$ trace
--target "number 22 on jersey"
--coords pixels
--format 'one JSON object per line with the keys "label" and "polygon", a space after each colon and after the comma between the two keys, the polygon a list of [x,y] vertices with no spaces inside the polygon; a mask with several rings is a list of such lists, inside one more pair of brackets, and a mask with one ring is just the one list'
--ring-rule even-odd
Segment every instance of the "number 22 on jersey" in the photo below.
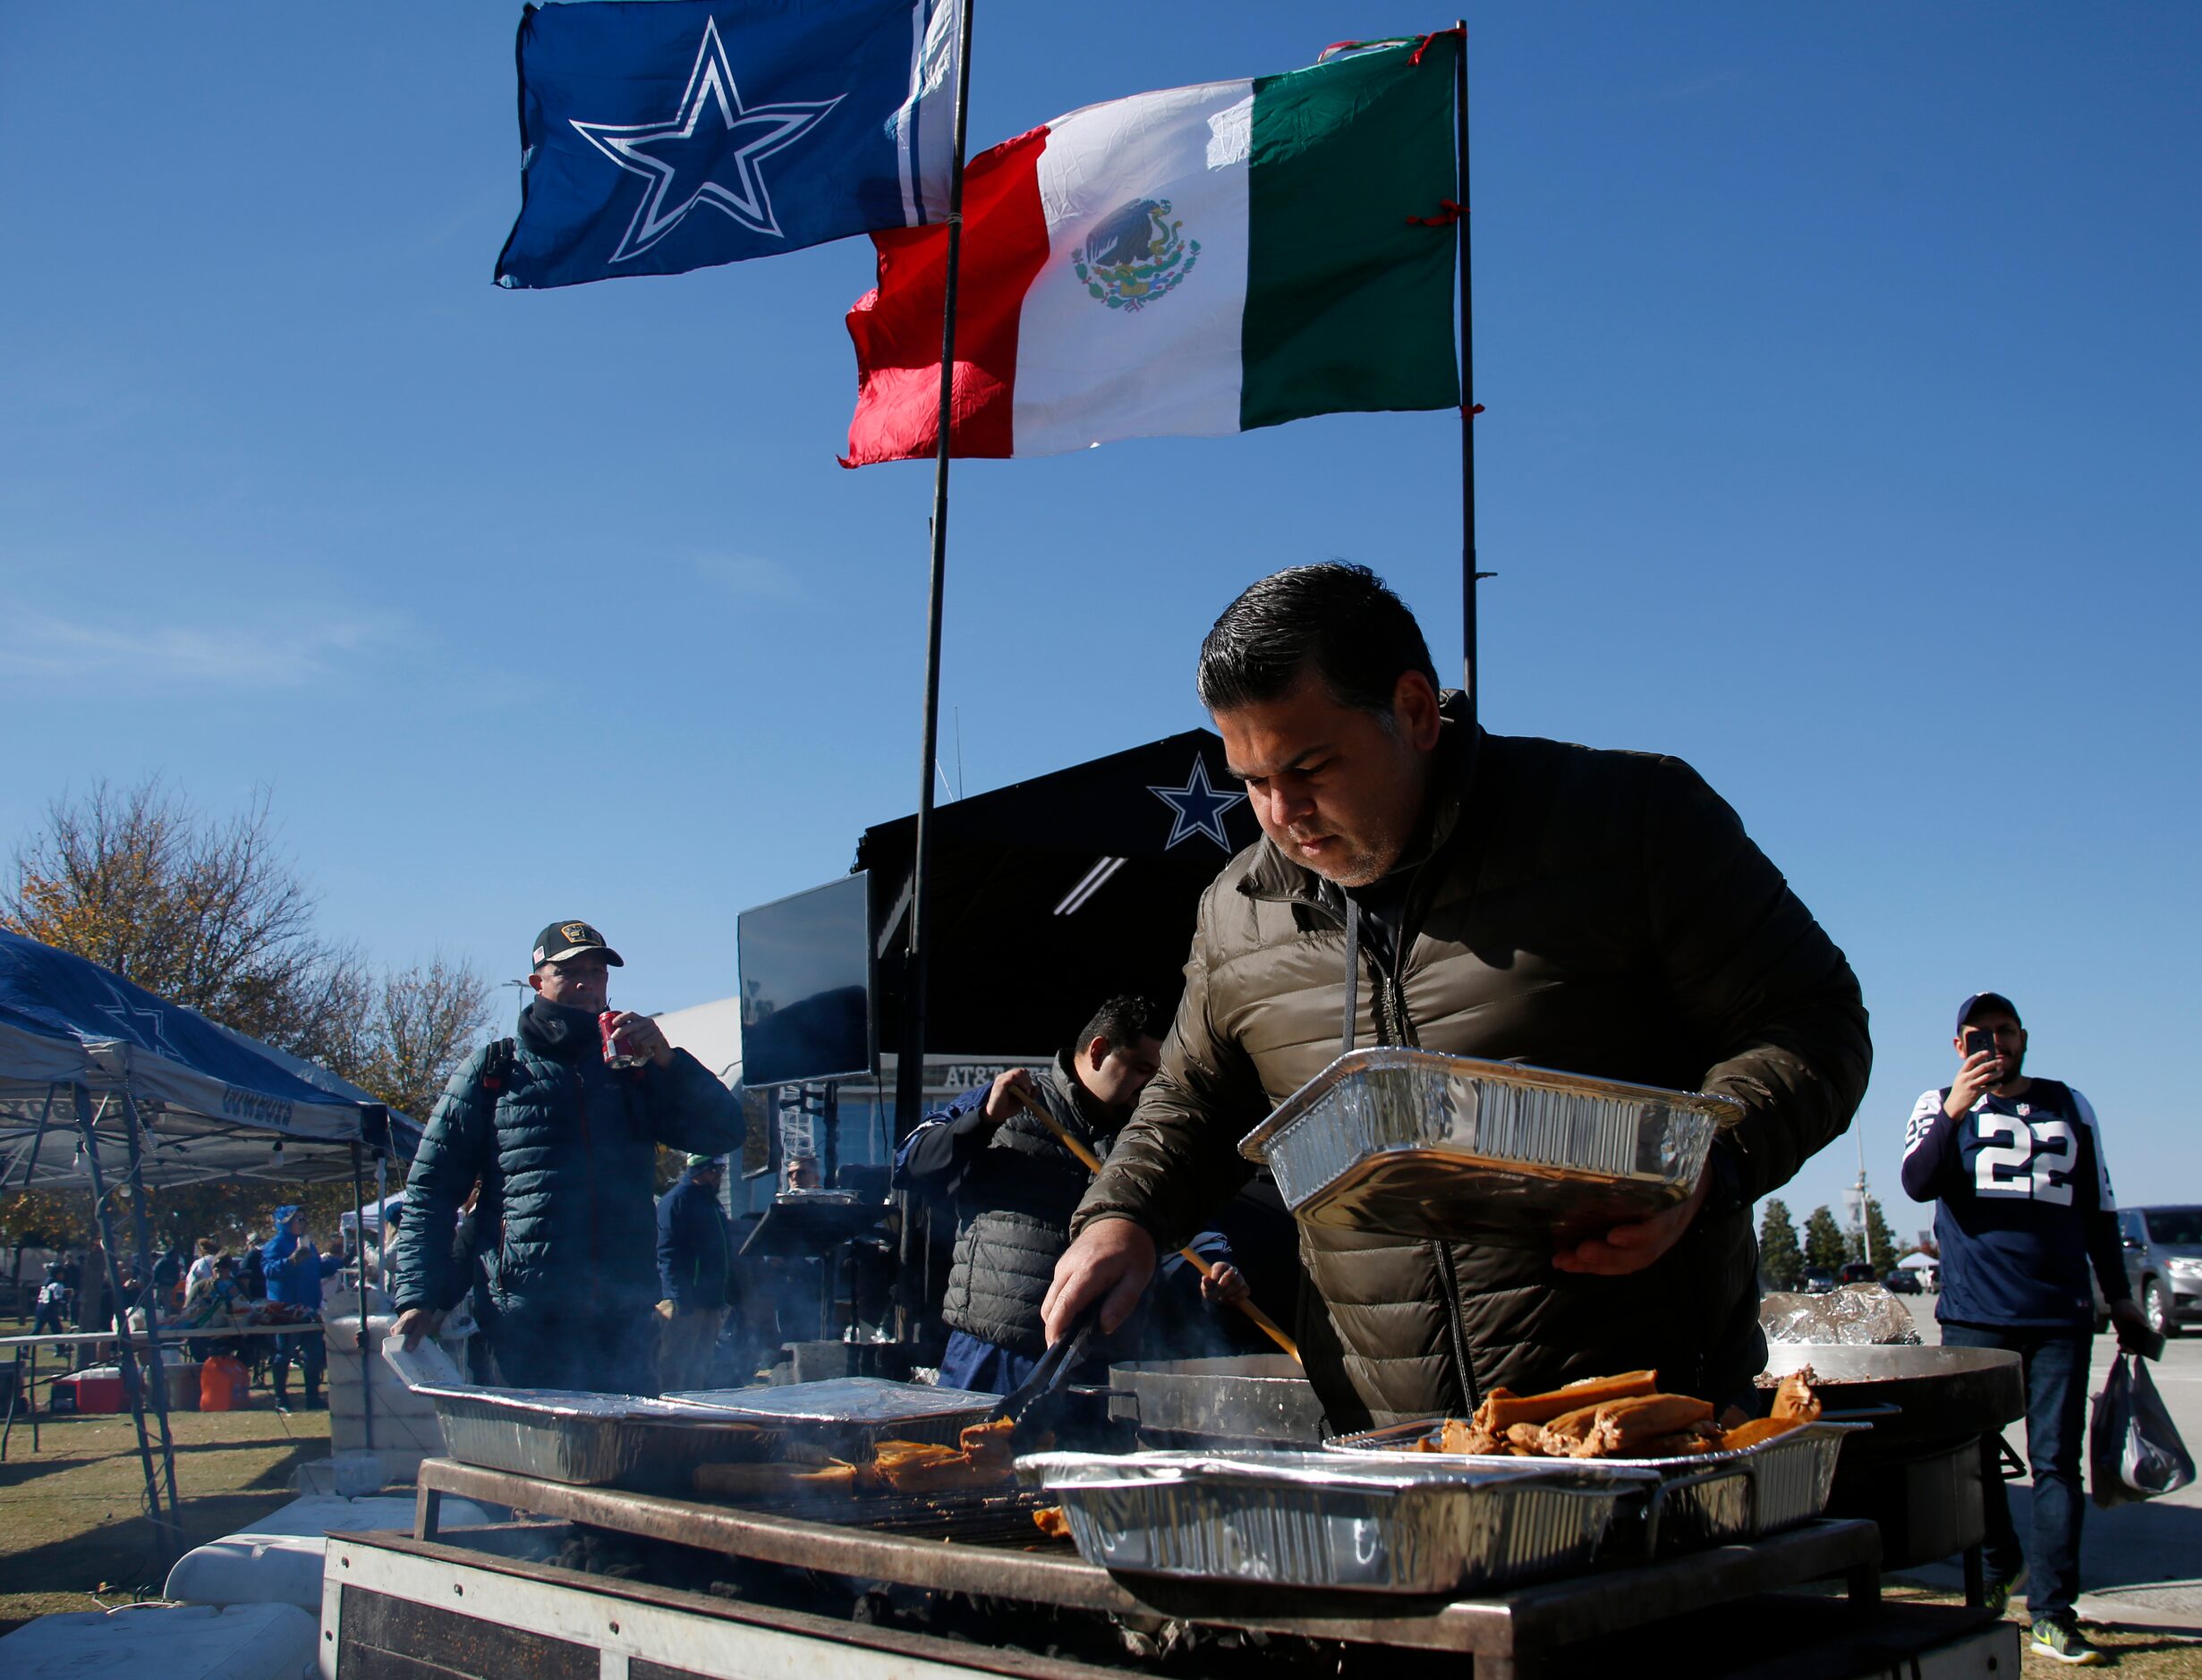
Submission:
{"label": "number 22 on jersey", "polygon": [[1991,1112],[1976,1114],[1980,1147],[1975,1159],[1976,1193],[1981,1196],[2022,1198],[2070,1206],[2074,1199],[2070,1177],[2076,1162],[2076,1140],[2070,1124],[2062,1119],[2028,1120]]}

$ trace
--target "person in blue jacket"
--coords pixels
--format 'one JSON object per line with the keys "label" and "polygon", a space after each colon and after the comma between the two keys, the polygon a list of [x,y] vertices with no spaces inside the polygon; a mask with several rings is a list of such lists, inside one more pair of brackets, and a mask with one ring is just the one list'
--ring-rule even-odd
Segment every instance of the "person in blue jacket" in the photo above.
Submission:
{"label": "person in blue jacket", "polygon": [[311,1321],[308,1328],[276,1338],[272,1376],[277,1405],[287,1405],[290,1363],[294,1355],[300,1360],[303,1375],[304,1407],[314,1410],[322,1404],[319,1388],[326,1361],[325,1343],[319,1321],[324,1280],[342,1268],[342,1256],[320,1254],[307,1232],[303,1211],[293,1204],[275,1209],[276,1235],[259,1250],[269,1300],[301,1309]]}
{"label": "person in blue jacket", "polygon": [[669,1392],[708,1387],[713,1353],[727,1314],[730,1245],[727,1222],[718,1202],[724,1164],[715,1156],[690,1154],[682,1175],[657,1203],[657,1252],[660,1294],[658,1309],[661,1320],[659,1362],[661,1391]]}

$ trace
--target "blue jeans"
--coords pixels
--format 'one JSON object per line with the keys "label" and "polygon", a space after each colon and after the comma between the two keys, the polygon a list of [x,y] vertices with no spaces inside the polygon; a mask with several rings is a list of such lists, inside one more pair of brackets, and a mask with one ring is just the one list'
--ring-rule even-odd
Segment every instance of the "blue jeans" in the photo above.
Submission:
{"label": "blue jeans", "polygon": [[275,1392],[279,1403],[287,1397],[290,1362],[294,1356],[299,1361],[303,1376],[305,1399],[310,1405],[317,1402],[326,1362],[326,1342],[319,1321],[307,1321],[301,1330],[275,1337],[271,1373]]}
{"label": "blue jeans", "polygon": [[958,1329],[950,1334],[939,1367],[938,1380],[941,1387],[1005,1396],[1013,1392],[1031,1376],[1038,1364],[1038,1357],[1022,1355],[986,1342]]}
{"label": "blue jeans", "polygon": [[2031,1538],[2023,1551],[2011,1518],[2005,1483],[1997,1473],[1984,1478],[1986,1536],[1984,1550],[1986,1577],[1992,1582],[2015,1579],[2023,1562],[2031,1567],[2026,1597],[2033,1618],[2070,1621],[2079,1589],[2079,1553],[2085,1506],[2081,1470],[2090,1335],[2079,1331],[1944,1324],[1941,1341],[1943,1346],[2002,1349],[2020,1354],[2027,1397],[2028,1456],[2033,1482]]}

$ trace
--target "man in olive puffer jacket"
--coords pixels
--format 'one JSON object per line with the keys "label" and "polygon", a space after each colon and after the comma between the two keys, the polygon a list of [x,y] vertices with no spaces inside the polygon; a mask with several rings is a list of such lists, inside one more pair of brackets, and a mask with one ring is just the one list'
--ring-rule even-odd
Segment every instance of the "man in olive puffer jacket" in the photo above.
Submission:
{"label": "man in olive puffer jacket", "polygon": [[460,1205],[480,1180],[476,1226],[493,1308],[491,1349],[504,1383],[514,1387],[651,1394],[658,1284],[653,1170],[657,1145],[710,1156],[739,1149],[745,1128],[739,1099],[687,1052],[674,1048],[650,1018],[627,1012],[616,1022],[622,1049],[645,1058],[639,1066],[614,1069],[605,1064],[599,1017],[607,1007],[609,968],[624,963],[589,923],[571,920],[547,927],[534,947],[533,998],[521,1013],[516,1038],[478,1052],[455,1073],[431,1117],[406,1185],[407,1210],[395,1245],[396,1330],[410,1345],[440,1321],[440,1308],[463,1293],[450,1241]]}
{"label": "man in olive puffer jacket", "polygon": [[1310,1291],[1299,1337],[1310,1375],[1336,1428],[1472,1409],[1494,1387],[1530,1393],[1582,1377],[1654,1366],[1666,1387],[1720,1401],[1739,1393],[1764,1363],[1749,1209],[1846,1127],[1865,1090],[1870,1054],[1860,991],[1847,963],[1717,795],[1679,759],[1484,734],[1457,696],[1441,696],[1423,635],[1405,607],[1365,567],[1296,568],[1257,582],[1227,610],[1203,645],[1200,689],[1266,836],[1229,864],[1203,897],[1179,1009],[1157,1074],[1082,1206],[1045,1308],[1050,1340],[1098,1297],[1106,1326],[1121,1321],[1154,1262],[1245,1181],[1237,1140],[1339,1054],[1344,1039],[1348,916],[1359,951],[1354,1042],[1402,1045],[1733,1097],[1744,1107],[1689,1198],[1670,1211],[1555,1253],[1300,1225]]}

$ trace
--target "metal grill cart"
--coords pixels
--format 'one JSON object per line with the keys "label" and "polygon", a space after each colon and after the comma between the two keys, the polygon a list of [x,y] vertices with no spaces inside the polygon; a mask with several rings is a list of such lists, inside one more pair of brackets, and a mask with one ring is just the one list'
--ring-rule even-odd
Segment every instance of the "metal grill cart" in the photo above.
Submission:
{"label": "metal grill cart", "polygon": [[[1934,1650],[1937,1674],[2016,1673],[2015,1629],[1967,1610],[1880,1603],[1878,1535],[1871,1523],[1821,1519],[1749,1544],[1713,1548],[1653,1564],[1619,1562],[1487,1597],[1454,1599],[1271,1590],[1237,1582],[1110,1574],[988,1500],[944,1501],[930,1524],[897,1511],[884,1527],[837,1522],[548,1481],[432,1459],[421,1465],[415,1535],[333,1536],[325,1584],[321,1671],[332,1680],[395,1676],[740,1676],[827,1674],[846,1680],[981,1673],[1058,1679],[1152,1671],[1156,1655],[1176,1649],[1175,1672],[1278,1680],[1382,1671],[1388,1680],[1606,1675],[1686,1650],[1691,1672],[1741,1675],[1774,1663],[1787,1680],[1883,1674]],[[640,1579],[614,1580],[542,1559],[544,1539],[579,1533],[632,1547]],[[444,1494],[511,1506],[535,1523],[438,1534]]]}

